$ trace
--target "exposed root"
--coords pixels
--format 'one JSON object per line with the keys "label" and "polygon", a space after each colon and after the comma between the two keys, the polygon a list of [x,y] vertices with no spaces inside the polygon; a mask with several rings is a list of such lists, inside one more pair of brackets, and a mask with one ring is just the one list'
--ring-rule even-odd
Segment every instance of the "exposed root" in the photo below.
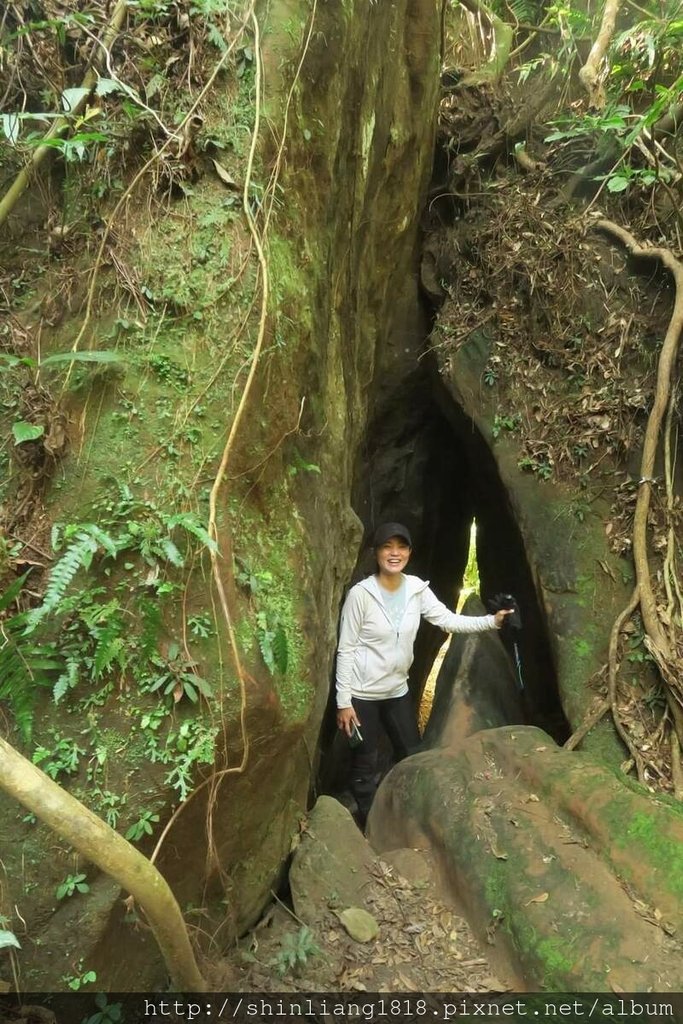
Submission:
{"label": "exposed root", "polygon": [[639,588],[637,584],[628,604],[622,611],[615,621],[611,631],[608,652],[608,696],[609,704],[616,730],[629,751],[632,760],[636,768],[638,779],[642,784],[646,784],[643,759],[621,721],[617,705],[617,683],[618,663],[617,658],[618,652],[619,636],[623,626],[636,609],[640,601],[640,593]]}
{"label": "exposed root", "polygon": [[582,724],[569,738],[563,745],[564,749],[573,750],[579,745],[586,736],[611,708],[610,700],[605,698],[600,700],[599,702],[587,716]]}
{"label": "exposed root", "polygon": [[642,617],[648,636],[666,662],[672,658],[671,640],[664,631],[657,607],[650,576],[647,545],[647,522],[650,503],[656,454],[662,423],[670,398],[673,372],[683,323],[683,264],[666,248],[641,246],[628,231],[609,220],[602,219],[596,222],[596,228],[615,237],[636,257],[659,260],[672,274],[675,284],[675,303],[658,361],[657,378],[653,404],[648,419],[643,447],[638,495],[635,509],[633,529],[633,551]]}

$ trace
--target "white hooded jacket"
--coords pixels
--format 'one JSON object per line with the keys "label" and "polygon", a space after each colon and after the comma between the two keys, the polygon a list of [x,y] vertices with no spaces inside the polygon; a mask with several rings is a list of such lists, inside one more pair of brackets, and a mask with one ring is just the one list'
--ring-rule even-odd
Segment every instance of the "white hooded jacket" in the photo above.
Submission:
{"label": "white hooded jacket", "polygon": [[351,707],[351,697],[373,700],[380,700],[403,696],[408,691],[407,676],[413,660],[413,647],[421,616],[448,633],[475,633],[496,629],[494,615],[477,617],[459,615],[452,612],[436,598],[428,583],[415,576],[403,574],[406,587],[405,608],[397,631],[386,610],[376,577],[371,576],[357,584],[349,591],[342,610],[336,670],[337,708]]}

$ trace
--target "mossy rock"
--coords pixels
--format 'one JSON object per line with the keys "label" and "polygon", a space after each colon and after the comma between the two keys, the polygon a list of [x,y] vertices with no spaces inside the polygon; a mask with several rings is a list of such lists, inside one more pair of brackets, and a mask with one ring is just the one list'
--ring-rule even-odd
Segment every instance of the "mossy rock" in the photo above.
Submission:
{"label": "mossy rock", "polygon": [[513,726],[479,732],[465,741],[458,752],[437,750],[417,755],[396,766],[382,784],[369,818],[369,836],[377,849],[389,849],[401,840],[407,845],[428,842],[481,936],[496,944],[532,989],[555,991],[649,991],[676,991],[683,985],[683,963],[678,935],[683,931],[680,858],[683,847],[683,809],[622,782],[610,770],[583,755],[564,751],[539,729]]}

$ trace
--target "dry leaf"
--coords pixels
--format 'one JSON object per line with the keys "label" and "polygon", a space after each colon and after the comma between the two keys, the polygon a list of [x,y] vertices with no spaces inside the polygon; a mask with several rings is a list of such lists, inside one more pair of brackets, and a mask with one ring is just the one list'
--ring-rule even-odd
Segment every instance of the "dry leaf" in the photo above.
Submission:
{"label": "dry leaf", "polygon": [[535,794],[531,793],[527,798],[527,802],[539,802],[539,797]]}
{"label": "dry leaf", "polygon": [[549,898],[549,892],[544,892],[532,898],[524,905],[527,906],[531,904],[541,903],[545,903]]}
{"label": "dry leaf", "polygon": [[212,162],[219,177],[223,183],[230,188],[237,190],[239,190],[240,187],[236,181],[223,165],[221,165],[215,158]]}

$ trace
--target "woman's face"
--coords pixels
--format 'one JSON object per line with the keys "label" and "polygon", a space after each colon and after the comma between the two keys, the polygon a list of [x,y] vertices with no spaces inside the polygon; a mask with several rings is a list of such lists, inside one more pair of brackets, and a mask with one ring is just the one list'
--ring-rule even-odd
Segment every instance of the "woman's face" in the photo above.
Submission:
{"label": "woman's face", "polygon": [[381,572],[390,575],[395,575],[401,573],[407,564],[412,549],[402,537],[393,537],[376,549],[376,557]]}

